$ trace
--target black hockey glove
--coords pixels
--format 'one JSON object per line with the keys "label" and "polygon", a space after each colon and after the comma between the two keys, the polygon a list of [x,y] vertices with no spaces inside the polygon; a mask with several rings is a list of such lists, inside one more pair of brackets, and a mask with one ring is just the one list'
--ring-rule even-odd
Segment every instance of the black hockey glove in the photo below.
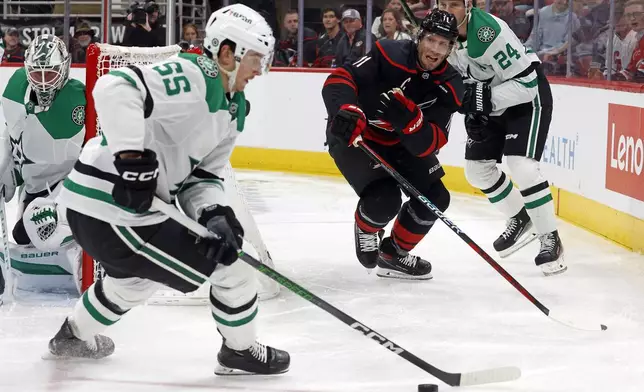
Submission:
{"label": "black hockey glove", "polygon": [[397,87],[387,92],[380,94],[380,103],[377,110],[380,119],[390,123],[396,132],[404,134],[411,134],[422,128],[424,119],[422,112],[414,102],[405,96],[402,90]]}
{"label": "black hockey glove", "polygon": [[133,210],[138,213],[142,213],[148,210],[151,206],[153,198],[156,192],[158,172],[158,163],[155,152],[146,148],[139,158],[122,158],[119,156],[129,151],[124,151],[116,154],[114,165],[119,175],[119,179],[114,185],[112,196],[115,202],[122,206]]}
{"label": "black hockey glove", "polygon": [[490,86],[488,84],[480,82],[472,83],[465,84],[465,91],[462,103],[461,112],[466,114],[469,113],[478,113],[488,115],[493,111],[492,100],[492,95]]}
{"label": "black hockey glove", "polygon": [[237,249],[241,249],[243,244],[244,231],[240,223],[235,216],[234,212],[230,206],[212,205],[204,209],[199,217],[198,222],[220,237],[219,239],[212,238],[200,239],[199,244],[199,252],[209,259],[219,264],[230,265],[236,261],[238,257]]}
{"label": "black hockey glove", "polygon": [[361,135],[366,127],[367,123],[366,117],[364,113],[357,105],[349,104],[343,104],[334,118],[330,130],[332,134],[348,144],[350,146],[352,146],[356,138]]}
{"label": "black hockey glove", "polygon": [[469,113],[465,115],[465,126],[467,134],[470,139],[475,142],[480,142],[486,139],[488,134],[488,128],[489,118],[487,115],[475,113]]}

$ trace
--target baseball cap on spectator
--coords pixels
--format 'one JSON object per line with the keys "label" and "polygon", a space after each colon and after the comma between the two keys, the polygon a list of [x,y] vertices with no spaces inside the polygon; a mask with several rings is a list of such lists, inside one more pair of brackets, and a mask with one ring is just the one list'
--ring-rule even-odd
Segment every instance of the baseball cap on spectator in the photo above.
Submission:
{"label": "baseball cap on spectator", "polygon": [[360,14],[357,10],[353,9],[345,9],[347,10],[343,11],[341,20],[348,19],[359,19],[361,18]]}

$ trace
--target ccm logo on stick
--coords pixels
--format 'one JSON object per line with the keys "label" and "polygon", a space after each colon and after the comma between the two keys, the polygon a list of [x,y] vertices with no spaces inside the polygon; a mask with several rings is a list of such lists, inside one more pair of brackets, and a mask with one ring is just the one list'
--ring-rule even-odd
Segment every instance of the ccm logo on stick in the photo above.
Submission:
{"label": "ccm logo on stick", "polygon": [[158,177],[159,172],[158,168],[153,171],[140,173],[138,172],[126,171],[122,173],[122,178],[127,181],[139,181],[144,182],[149,181],[157,177]]}

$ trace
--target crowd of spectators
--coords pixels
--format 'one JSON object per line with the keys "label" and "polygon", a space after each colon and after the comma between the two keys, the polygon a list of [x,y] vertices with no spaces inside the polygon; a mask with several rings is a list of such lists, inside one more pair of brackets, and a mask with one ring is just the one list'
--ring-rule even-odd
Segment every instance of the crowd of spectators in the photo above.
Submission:
{"label": "crowd of spectators", "polygon": [[[547,74],[595,79],[606,79],[644,82],[644,0],[572,0],[572,10],[568,0],[476,0],[476,6],[486,10],[506,22],[528,49],[537,53]],[[298,61],[298,32],[301,14],[295,9],[284,11],[277,21],[274,66],[294,67],[301,63],[304,67],[331,68],[357,59],[365,54],[368,44],[384,39],[403,40],[413,39],[415,24],[404,14],[402,0],[390,0],[383,4],[377,4],[383,11],[373,17],[372,26],[365,26],[367,18],[354,5],[340,8],[323,8],[319,13],[320,23],[307,23],[303,30],[302,59]],[[165,46],[165,29],[161,26],[158,7],[154,1],[132,3],[127,12],[125,32],[122,46]],[[74,63],[85,63],[85,50],[90,43],[97,41],[95,29],[85,20],[78,20],[68,46]],[[20,41],[19,30],[7,27],[3,33],[4,55],[1,62],[23,62],[25,48]],[[181,26],[180,45],[184,51],[199,52],[203,27],[190,23]],[[417,23],[430,12],[436,0],[406,0]],[[610,37],[610,1],[615,1],[614,31]]]}

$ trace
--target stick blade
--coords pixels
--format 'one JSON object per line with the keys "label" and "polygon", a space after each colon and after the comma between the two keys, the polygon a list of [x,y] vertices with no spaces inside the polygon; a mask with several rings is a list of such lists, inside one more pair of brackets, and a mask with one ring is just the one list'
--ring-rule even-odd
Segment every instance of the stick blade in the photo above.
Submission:
{"label": "stick blade", "polygon": [[499,367],[501,368],[496,368],[478,371],[463,373],[461,375],[459,386],[468,386],[511,381],[518,379],[521,375],[521,370],[517,367]]}
{"label": "stick blade", "polygon": [[574,320],[561,316],[561,313],[550,310],[548,314],[548,317],[557,322],[568,327],[584,331],[603,331],[607,330],[607,326],[596,321],[584,318],[578,318]]}

